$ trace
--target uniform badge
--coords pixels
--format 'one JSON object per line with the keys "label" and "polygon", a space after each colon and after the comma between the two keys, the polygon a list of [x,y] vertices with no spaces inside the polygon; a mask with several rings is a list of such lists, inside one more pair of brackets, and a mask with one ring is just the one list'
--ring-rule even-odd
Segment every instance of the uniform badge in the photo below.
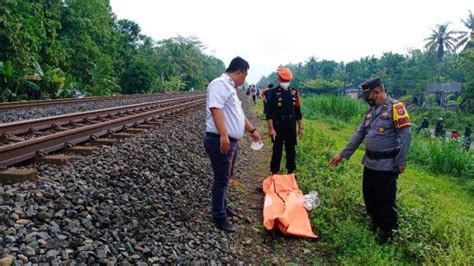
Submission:
{"label": "uniform badge", "polygon": [[385,129],[383,127],[379,127],[378,130],[379,133],[384,133]]}
{"label": "uniform badge", "polygon": [[367,114],[366,115],[366,119],[369,119],[373,116],[371,115],[373,114],[369,113]]}
{"label": "uniform badge", "polygon": [[403,105],[398,105],[396,106],[397,112],[397,113],[401,116],[405,114],[405,109]]}

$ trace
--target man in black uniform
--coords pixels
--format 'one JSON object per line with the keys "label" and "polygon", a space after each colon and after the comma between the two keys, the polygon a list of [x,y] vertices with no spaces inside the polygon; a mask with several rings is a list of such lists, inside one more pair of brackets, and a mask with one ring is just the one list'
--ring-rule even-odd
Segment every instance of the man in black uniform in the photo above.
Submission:
{"label": "man in black uniform", "polygon": [[301,140],[303,132],[303,127],[302,116],[300,108],[300,98],[297,90],[289,87],[292,78],[292,72],[287,68],[279,68],[277,72],[277,77],[279,86],[271,90],[266,93],[266,117],[268,125],[268,135],[272,138],[273,148],[271,163],[270,167],[273,175],[280,171],[280,164],[283,145],[285,145],[285,150],[287,159],[286,166],[289,174],[293,173],[296,168],[295,158],[296,156],[295,146],[297,143],[297,137],[296,126],[298,123],[298,135]]}
{"label": "man in black uniform", "polygon": [[264,106],[263,113],[266,114],[267,104],[267,99],[266,101],[267,93],[271,90],[272,90],[274,85],[271,83],[269,84],[268,84],[267,88],[263,89],[262,92],[262,99]]}

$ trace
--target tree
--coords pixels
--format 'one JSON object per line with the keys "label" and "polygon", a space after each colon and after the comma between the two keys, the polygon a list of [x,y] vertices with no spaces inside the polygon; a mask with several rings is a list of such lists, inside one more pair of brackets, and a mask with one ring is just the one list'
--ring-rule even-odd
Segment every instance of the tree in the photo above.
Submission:
{"label": "tree", "polygon": [[311,80],[308,80],[303,83],[303,87],[313,89],[326,89],[333,90],[341,88],[343,85],[344,84],[343,81],[337,80],[331,81],[323,79],[315,79]]}
{"label": "tree", "polygon": [[467,29],[468,30],[459,32],[460,36],[456,39],[457,43],[456,45],[456,49],[461,49],[463,46],[465,50],[469,48],[474,48],[474,35],[473,37],[474,31],[474,16],[470,10],[469,14],[466,20],[461,20],[461,21]]}
{"label": "tree", "polygon": [[466,81],[463,85],[464,92],[463,93],[460,107],[462,110],[473,113],[474,111],[474,48],[470,48],[465,51],[461,54],[461,59],[460,68],[464,71],[465,75],[465,79]]}
{"label": "tree", "polygon": [[126,70],[123,74],[120,81],[120,85],[122,88],[122,92],[126,94],[133,94],[142,93],[150,91],[150,89],[154,81],[157,77],[155,70],[153,66],[147,62],[146,58],[138,57],[133,60],[130,66],[127,66]]}
{"label": "tree", "polygon": [[101,71],[108,76],[112,76],[114,59],[117,58],[117,51],[116,47],[117,41],[117,37],[114,33],[114,21],[110,7],[106,0],[65,0],[61,20],[62,29],[59,33],[62,44],[68,52],[66,58],[61,67],[64,71],[71,73],[85,87],[93,85],[92,70],[96,64],[101,67]]}
{"label": "tree", "polygon": [[444,58],[447,53],[454,53],[456,48],[455,44],[456,40],[455,36],[459,32],[448,30],[449,23],[444,24],[440,24],[436,25],[436,29],[432,29],[432,33],[429,37],[424,40],[427,41],[425,48],[431,52],[436,52],[437,57],[439,62]]}
{"label": "tree", "polygon": [[52,98],[69,95],[73,85],[91,95],[107,95],[119,92],[117,81],[122,85],[125,93],[137,93],[149,90],[153,82],[160,81],[169,82],[169,88],[183,90],[187,87],[202,88],[225,69],[223,61],[204,53],[205,47],[196,37],[178,37],[158,42],[142,34],[139,24],[129,20],[118,20],[112,11],[108,0],[0,0],[0,45],[1,79],[0,86],[1,100]]}

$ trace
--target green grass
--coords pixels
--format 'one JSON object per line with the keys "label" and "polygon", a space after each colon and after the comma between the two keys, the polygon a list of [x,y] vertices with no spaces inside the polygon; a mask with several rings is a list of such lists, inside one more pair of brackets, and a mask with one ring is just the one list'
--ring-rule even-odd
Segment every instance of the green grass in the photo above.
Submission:
{"label": "green grass", "polygon": [[412,161],[421,166],[423,166],[431,172],[439,174],[449,174],[464,179],[474,179],[474,154],[470,151],[466,151],[461,145],[451,141],[443,141],[437,138],[426,138],[419,135],[413,135],[409,157]]}
{"label": "green grass", "polygon": [[[474,179],[474,153],[463,151],[462,146],[452,142],[442,142],[438,139],[423,139],[419,136],[414,135],[410,152],[410,157],[416,163],[425,167],[425,169],[437,174],[448,174],[465,179]],[[322,121],[330,125],[330,129],[338,131],[345,128],[352,128],[360,123],[368,107],[360,101],[345,97],[333,96],[306,97],[303,101],[302,111],[307,119]],[[445,116],[448,121],[452,121],[457,116],[460,121],[467,121],[473,117],[469,116],[459,116],[462,114],[444,110],[440,112]],[[434,116],[433,112],[439,110],[435,108],[435,110],[429,110],[426,112]],[[419,111],[415,112],[419,116]],[[416,132],[416,130],[411,131]]]}
{"label": "green grass", "polygon": [[[447,175],[433,174],[422,161],[410,162],[406,172],[398,179],[398,207],[400,228],[392,243],[383,245],[377,243],[377,238],[369,229],[370,223],[366,217],[361,190],[362,165],[360,163],[363,152],[361,147],[349,161],[336,168],[328,167],[328,162],[334,154],[342,149],[356,127],[355,118],[347,114],[340,116],[325,113],[311,114],[319,109],[310,105],[303,108],[305,117],[312,117],[317,120],[305,120],[305,137],[297,147],[298,182],[303,191],[317,190],[321,198],[321,207],[312,211],[310,216],[314,229],[321,237],[319,244],[321,249],[329,252],[329,262],[347,264],[400,264],[423,263],[446,264],[463,264],[472,265],[474,261],[474,195],[467,184],[462,179]],[[321,100],[312,100],[304,99],[303,104],[314,103]]]}
{"label": "green grass", "polygon": [[334,118],[341,121],[346,122],[354,121],[355,118],[359,118],[364,114],[368,107],[361,102],[347,97],[331,96],[320,96],[318,97],[311,97],[305,98],[303,102],[302,111],[308,119],[321,119]]}
{"label": "green grass", "polygon": [[[316,103],[329,104],[331,100],[303,98],[303,114],[305,118],[305,135],[303,140],[297,147],[298,183],[303,192],[318,191],[321,201],[321,207],[310,212],[310,218],[314,231],[321,236],[317,246],[326,256],[322,259],[309,256],[308,259],[314,259],[314,264],[326,263],[337,264],[362,264],[366,265],[409,264],[474,265],[474,180],[453,174],[457,171],[434,170],[422,156],[429,155],[430,141],[413,142],[410,157],[421,155],[416,159],[410,159],[406,172],[399,177],[397,199],[400,227],[393,241],[388,244],[379,244],[375,235],[370,229],[370,222],[366,216],[361,189],[363,145],[358,149],[350,160],[344,162],[338,167],[328,167],[328,163],[332,156],[343,148],[363,116],[364,109],[352,109],[356,114],[347,113],[342,116],[333,114],[338,108],[332,109],[328,106],[317,108]],[[443,143],[434,143],[439,149],[454,149],[450,146],[442,147]],[[464,169],[461,166],[453,169]]]}

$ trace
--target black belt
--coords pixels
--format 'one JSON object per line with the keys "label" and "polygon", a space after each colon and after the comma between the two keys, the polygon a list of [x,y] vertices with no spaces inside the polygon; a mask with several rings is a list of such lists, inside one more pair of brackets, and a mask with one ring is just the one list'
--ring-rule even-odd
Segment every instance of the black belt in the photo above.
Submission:
{"label": "black belt", "polygon": [[399,149],[395,149],[395,150],[383,152],[377,152],[366,150],[366,154],[369,159],[389,159],[394,158],[398,155],[399,151]]}
{"label": "black belt", "polygon": [[286,120],[295,119],[295,115],[283,115],[279,116],[275,116],[275,120]]}
{"label": "black belt", "polygon": [[[206,136],[214,138],[219,138],[220,140],[220,135],[215,133],[210,132],[206,132]],[[229,136],[229,140],[233,142],[237,142],[238,140],[234,138],[230,137]]]}

